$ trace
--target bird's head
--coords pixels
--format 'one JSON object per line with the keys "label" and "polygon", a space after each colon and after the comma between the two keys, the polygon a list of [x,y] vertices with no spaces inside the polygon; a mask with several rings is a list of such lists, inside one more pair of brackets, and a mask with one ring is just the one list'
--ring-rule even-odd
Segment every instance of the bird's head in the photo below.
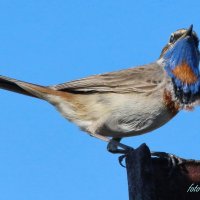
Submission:
{"label": "bird's head", "polygon": [[172,80],[178,90],[180,90],[185,94],[196,94],[200,92],[200,76],[199,67],[198,69],[199,63],[200,55],[198,47],[199,43],[199,40],[197,34],[193,31],[193,27],[192,25],[187,29],[180,29],[173,33],[171,35],[170,39],[168,43],[163,49],[161,53],[160,58],[164,64],[164,67],[168,75]]}

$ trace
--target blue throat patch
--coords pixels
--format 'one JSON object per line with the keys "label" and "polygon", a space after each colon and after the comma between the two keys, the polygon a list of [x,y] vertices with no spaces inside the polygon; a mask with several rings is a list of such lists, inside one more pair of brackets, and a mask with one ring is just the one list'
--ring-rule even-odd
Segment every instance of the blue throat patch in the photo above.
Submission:
{"label": "blue throat patch", "polygon": [[[181,98],[185,95],[186,96],[188,95],[193,97],[200,93],[200,74],[198,66],[199,64],[199,54],[198,49],[195,45],[193,39],[188,36],[184,38],[183,38],[176,42],[174,46],[165,52],[164,56],[163,56],[165,64],[165,69],[170,77],[172,78],[173,83],[176,90],[182,93],[180,98]],[[191,103],[192,99],[190,100],[186,100],[188,101],[182,100],[186,103]]]}

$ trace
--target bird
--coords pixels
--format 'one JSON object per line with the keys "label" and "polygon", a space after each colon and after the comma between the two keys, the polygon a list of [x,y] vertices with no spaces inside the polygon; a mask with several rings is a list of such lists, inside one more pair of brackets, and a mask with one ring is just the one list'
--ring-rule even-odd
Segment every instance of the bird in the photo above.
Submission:
{"label": "bird", "polygon": [[120,142],[122,138],[148,133],[162,126],[176,116],[176,114],[182,110],[191,110],[200,103],[200,75],[198,66],[200,55],[198,47],[200,42],[197,35],[193,28],[193,24],[188,28],[182,28],[172,33],[169,40],[162,50],[160,56],[152,63],[112,72],[95,75],[60,84],[47,86],[43,86],[26,82],[3,76],[0,76],[0,88],[8,90],[47,101],[57,109],[65,118],[74,123],[90,135],[104,141],[108,142],[107,149],[113,153],[120,153],[128,147]]}

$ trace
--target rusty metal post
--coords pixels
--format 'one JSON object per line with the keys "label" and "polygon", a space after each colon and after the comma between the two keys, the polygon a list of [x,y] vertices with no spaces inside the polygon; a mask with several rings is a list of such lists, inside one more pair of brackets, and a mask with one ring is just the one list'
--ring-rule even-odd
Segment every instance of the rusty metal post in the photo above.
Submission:
{"label": "rusty metal post", "polygon": [[174,168],[170,165],[167,159],[163,158],[159,158],[151,157],[150,151],[146,144],[142,144],[140,147],[135,150],[131,150],[126,156],[125,160],[128,180],[129,200],[179,200],[177,199],[186,200],[200,200],[200,161],[182,159],[182,163]]}

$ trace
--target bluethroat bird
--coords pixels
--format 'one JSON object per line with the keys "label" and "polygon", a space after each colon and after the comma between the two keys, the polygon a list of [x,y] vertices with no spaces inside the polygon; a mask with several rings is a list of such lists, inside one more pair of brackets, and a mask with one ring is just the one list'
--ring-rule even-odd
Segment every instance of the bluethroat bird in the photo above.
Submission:
{"label": "bluethroat bird", "polygon": [[154,62],[146,65],[125,69],[119,71],[95,75],[65,83],[51,86],[43,86],[25,82],[2,76],[0,76],[0,88],[48,101],[51,104],[67,119],[75,123],[84,131],[89,133],[90,135],[108,142],[108,150],[112,152],[116,151],[117,146],[124,148],[127,146],[120,143],[121,138],[143,134],[154,130],[162,126],[170,120],[182,109],[191,110],[194,106],[199,105],[200,88],[199,61],[199,40],[191,25],[188,29],[180,29],[171,34],[169,41],[163,49],[159,58]]}

